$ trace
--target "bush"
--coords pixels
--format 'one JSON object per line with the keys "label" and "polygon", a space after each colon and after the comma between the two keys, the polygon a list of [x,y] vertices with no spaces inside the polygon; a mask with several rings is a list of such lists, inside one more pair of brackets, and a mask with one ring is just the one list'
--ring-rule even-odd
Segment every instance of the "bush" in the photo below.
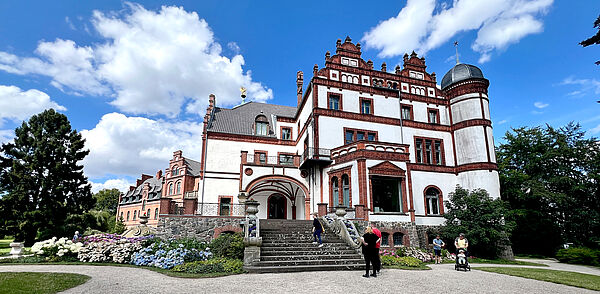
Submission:
{"label": "bush", "polygon": [[164,269],[170,269],[185,262],[206,260],[212,257],[212,253],[208,249],[205,251],[199,250],[195,248],[187,249],[184,244],[177,244],[176,248],[170,248],[170,246],[174,244],[170,242],[162,242],[158,243],[153,243],[137,252],[134,253],[131,259],[131,263],[138,266],[152,266]]}
{"label": "bush", "polygon": [[41,263],[46,262],[46,258],[42,256],[33,255],[33,256],[22,257],[16,258],[6,258],[0,259],[0,264],[7,263],[28,263],[26,264],[33,263],[31,264],[37,263]]}
{"label": "bush", "polygon": [[232,234],[222,234],[218,237],[212,240],[209,246],[212,253],[217,257],[242,260],[244,255],[244,247],[243,238],[241,233],[236,233]]}
{"label": "bush", "polygon": [[600,266],[600,250],[595,250],[590,248],[580,247],[573,247],[568,249],[561,249],[557,251],[556,257],[560,262],[567,263],[576,264],[591,265]]}
{"label": "bush", "polygon": [[203,261],[198,261],[186,263],[174,267],[173,271],[177,272],[181,272],[197,274],[223,273],[236,274],[244,272],[243,268],[243,264],[242,260],[221,258],[212,259]]}
{"label": "bush", "polygon": [[83,246],[83,244],[79,242],[75,243],[65,237],[58,239],[55,236],[51,239],[35,243],[31,248],[31,252],[39,256],[43,256],[47,259],[51,261],[70,261],[74,259],[76,260],[76,256]]}
{"label": "bush", "polygon": [[104,262],[129,263],[133,254],[142,249],[145,241],[152,237],[135,237],[129,238],[114,234],[100,234],[102,235],[86,236],[81,239],[85,246],[79,250],[77,257],[82,262]]}
{"label": "bush", "polygon": [[400,257],[410,257],[415,258],[423,262],[429,262],[433,260],[433,254],[423,249],[415,247],[401,247],[396,251],[396,255]]}
{"label": "bush", "polygon": [[421,266],[423,263],[422,261],[416,258],[407,256],[403,257],[397,257],[390,255],[382,255],[381,258],[382,265],[387,266],[398,266],[417,267]]}

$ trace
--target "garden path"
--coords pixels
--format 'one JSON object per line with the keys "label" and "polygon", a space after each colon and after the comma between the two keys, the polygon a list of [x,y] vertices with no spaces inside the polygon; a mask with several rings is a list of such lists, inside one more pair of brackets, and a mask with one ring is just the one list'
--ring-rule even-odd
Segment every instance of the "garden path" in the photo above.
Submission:
{"label": "garden path", "polygon": [[[432,265],[431,271],[384,270],[378,278],[362,278],[363,271],[308,272],[275,274],[248,274],[214,278],[198,279],[190,279],[169,277],[155,272],[140,268],[105,266],[65,265],[8,265],[0,266],[0,272],[64,272],[85,274],[93,277],[86,283],[63,293],[290,293],[317,293],[325,291],[332,293],[391,293],[400,290],[404,293],[424,293],[428,292],[445,293],[451,292],[476,293],[598,293],[593,291],[562,285],[481,271],[463,272],[454,271],[453,264]],[[558,268],[553,264],[550,268]]]}

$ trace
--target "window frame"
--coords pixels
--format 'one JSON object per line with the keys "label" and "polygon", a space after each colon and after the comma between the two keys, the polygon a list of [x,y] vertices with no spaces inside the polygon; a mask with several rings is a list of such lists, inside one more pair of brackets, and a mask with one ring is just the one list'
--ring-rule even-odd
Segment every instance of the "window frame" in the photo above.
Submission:
{"label": "window frame", "polygon": [[[415,163],[422,164],[431,165],[446,166],[444,148],[444,140],[439,138],[419,137],[414,137]],[[438,142],[441,150],[439,150],[441,158],[439,162],[438,160],[435,147]],[[431,148],[428,155],[427,144],[428,143]],[[421,147],[419,149],[419,142]],[[430,155],[431,157],[427,156]]]}
{"label": "window frame", "polygon": [[[401,120],[407,120],[414,121],[414,119],[413,106],[410,104],[401,104],[401,110],[400,116]],[[408,108],[409,110],[409,114],[410,118],[407,119],[403,117],[403,113],[402,111],[404,108]]]}
{"label": "window frame", "polygon": [[[361,133],[363,134],[363,140],[368,141],[372,141],[370,140],[369,139],[369,135],[373,135],[372,137],[374,138],[373,142],[379,141],[378,136],[378,131],[368,130],[362,129],[344,128],[343,139],[344,145],[350,144],[354,142],[359,141],[358,138],[358,134]],[[350,134],[348,133],[352,133],[352,141],[349,142],[347,139],[347,134]]]}
{"label": "window frame", "polygon": [[[282,126],[280,128],[280,136],[281,140],[291,141],[293,138],[293,132],[292,127]],[[290,131],[289,132],[289,138],[284,138],[283,133],[284,135],[284,130]]]}
{"label": "window frame", "polygon": [[[373,115],[374,113],[374,99],[370,98],[360,97],[359,100],[359,110],[361,114]],[[364,112],[363,103],[364,103],[367,102],[369,103],[369,112]]]}
{"label": "window frame", "polygon": [[[277,163],[278,165],[289,166],[293,166],[294,164],[294,158],[295,154],[293,153],[279,152],[277,156]],[[281,159],[282,159],[282,155],[283,156],[289,157],[290,160],[284,164]]]}
{"label": "window frame", "polygon": [[[231,216],[232,214],[233,196],[219,196],[218,205],[218,210],[219,216]],[[229,200],[229,214],[226,215],[222,214],[222,208],[223,200],[225,199]]]}
{"label": "window frame", "polygon": [[158,208],[155,208],[155,213],[154,218],[155,220],[159,218],[158,217],[159,212]]}
{"label": "window frame", "polygon": [[[263,165],[268,163],[268,152],[263,150],[254,150],[254,163],[257,164],[261,164]],[[261,161],[260,156],[261,154],[264,155],[264,162]]]}
{"label": "window frame", "polygon": [[[343,95],[340,93],[338,93],[328,92],[327,97],[327,109],[334,110],[342,111],[343,109]],[[337,98],[338,98],[338,107],[339,108],[335,109],[331,107],[331,103],[332,97]]]}
{"label": "window frame", "polygon": [[[254,124],[254,135],[259,136],[268,136],[269,134],[269,122],[268,118],[264,115],[260,114],[255,117]],[[263,128],[262,126],[260,129],[265,131],[265,134],[259,133],[259,128],[259,124],[266,126]]]}
{"label": "window frame", "polygon": [[[435,108],[427,108],[427,113],[428,123],[433,124],[441,124],[440,117],[440,113],[439,109]],[[431,115],[429,115],[433,112],[435,112],[435,117],[436,121],[434,122],[431,121]]]}
{"label": "window frame", "polygon": [[[444,214],[443,201],[443,194],[441,190],[436,186],[432,185],[428,185],[423,191],[424,203],[424,212],[426,216],[440,216]],[[429,199],[433,199],[437,197],[437,201],[434,202],[437,204],[437,214],[433,213],[430,213],[430,207],[428,198]],[[431,197],[435,195],[428,195],[427,192],[433,190],[437,193],[435,197]]]}

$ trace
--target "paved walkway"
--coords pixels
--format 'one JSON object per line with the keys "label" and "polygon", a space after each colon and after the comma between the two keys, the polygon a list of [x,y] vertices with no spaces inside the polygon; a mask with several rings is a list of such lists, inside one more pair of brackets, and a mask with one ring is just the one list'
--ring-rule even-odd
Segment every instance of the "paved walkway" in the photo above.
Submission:
{"label": "paved walkway", "polygon": [[[462,272],[454,271],[454,264],[431,265],[431,271],[384,270],[378,278],[361,278],[363,272],[351,271],[325,272],[312,272],[277,274],[248,274],[214,278],[196,279],[173,278],[151,271],[139,268],[104,266],[56,265],[0,265],[0,272],[14,272],[18,271],[37,272],[64,272],[85,274],[93,277],[86,283],[63,293],[234,293],[320,293],[390,293],[394,292],[409,293],[448,293],[452,292],[473,293],[599,293],[592,291],[563,285],[480,271]],[[581,272],[588,271],[598,274],[598,269],[553,263],[549,261],[551,269],[574,269]],[[494,265],[475,265],[471,266],[496,266]]]}

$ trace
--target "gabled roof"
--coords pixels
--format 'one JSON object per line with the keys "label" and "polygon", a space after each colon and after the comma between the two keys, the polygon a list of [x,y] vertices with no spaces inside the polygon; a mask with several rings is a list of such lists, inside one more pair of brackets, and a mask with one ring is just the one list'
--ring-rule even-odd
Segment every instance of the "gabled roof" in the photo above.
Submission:
{"label": "gabled roof", "polygon": [[214,111],[214,116],[208,126],[208,131],[246,135],[253,135],[253,129],[256,116],[263,115],[269,120],[269,137],[275,137],[275,134],[273,130],[273,115],[280,117],[287,117],[292,118],[295,116],[297,108],[288,106],[270,104],[255,102],[249,102],[230,109],[216,107]]}
{"label": "gabled roof", "polygon": [[190,159],[184,157],[185,164],[186,164],[189,171],[189,174],[193,176],[198,176],[200,175],[201,167],[201,163],[197,161]]}

